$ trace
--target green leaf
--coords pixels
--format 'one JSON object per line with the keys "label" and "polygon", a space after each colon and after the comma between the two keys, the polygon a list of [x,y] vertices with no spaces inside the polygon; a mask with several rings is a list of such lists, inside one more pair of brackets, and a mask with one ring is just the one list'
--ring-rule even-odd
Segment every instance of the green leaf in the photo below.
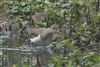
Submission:
{"label": "green leaf", "polygon": [[80,4],[82,6],[84,4],[84,0],[78,0],[78,4]]}
{"label": "green leaf", "polygon": [[84,55],[86,56],[82,57],[83,60],[86,59],[90,58],[90,55]]}
{"label": "green leaf", "polygon": [[82,36],[80,36],[80,39],[83,41],[87,41],[86,37]]}
{"label": "green leaf", "polygon": [[66,63],[66,67],[73,67],[71,60],[67,65]]}
{"label": "green leaf", "polygon": [[26,2],[20,2],[21,6],[25,6],[26,4]]}
{"label": "green leaf", "polygon": [[24,26],[29,23],[29,22],[25,20],[26,21],[23,21],[21,22],[23,26]]}
{"label": "green leaf", "polygon": [[77,47],[73,45],[75,44],[71,44],[68,40],[63,40],[64,46],[65,44],[68,48],[73,49]]}
{"label": "green leaf", "polygon": [[57,59],[55,66],[56,67],[61,67],[62,63],[63,62],[59,59]]}
{"label": "green leaf", "polygon": [[98,55],[96,55],[95,58],[96,61],[100,62],[100,56]]}
{"label": "green leaf", "polygon": [[96,54],[93,52],[89,52],[89,56],[90,55],[92,56]]}
{"label": "green leaf", "polygon": [[64,44],[60,43],[56,43],[56,48],[58,48],[58,49],[64,46]]}
{"label": "green leaf", "polygon": [[45,27],[46,26],[46,22],[38,21],[36,23],[36,27]]}

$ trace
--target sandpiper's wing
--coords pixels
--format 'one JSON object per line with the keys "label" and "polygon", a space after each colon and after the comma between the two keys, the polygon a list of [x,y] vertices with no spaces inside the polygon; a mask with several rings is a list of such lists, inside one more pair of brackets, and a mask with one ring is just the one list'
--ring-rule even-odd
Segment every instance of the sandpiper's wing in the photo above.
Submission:
{"label": "sandpiper's wing", "polygon": [[40,35],[41,39],[45,41],[46,40],[47,40],[51,41],[53,37],[54,31],[52,29],[48,28],[48,29],[43,31]]}

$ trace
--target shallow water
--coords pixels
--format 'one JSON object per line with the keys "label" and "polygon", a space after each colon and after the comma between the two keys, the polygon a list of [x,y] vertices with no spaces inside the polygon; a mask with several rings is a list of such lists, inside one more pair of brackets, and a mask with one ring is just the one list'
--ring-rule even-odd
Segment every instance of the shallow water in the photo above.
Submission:
{"label": "shallow water", "polygon": [[8,35],[6,31],[6,34],[4,34],[0,35],[0,40],[1,44],[0,47],[1,45],[0,52],[0,67],[10,67],[8,66],[13,67],[19,66],[17,67],[22,67],[26,65],[26,67],[36,67],[36,65],[40,65],[39,64],[44,67],[52,66],[53,65],[49,65],[52,64],[52,58],[53,52],[50,45],[50,48],[49,46],[45,48],[46,47],[41,46],[35,47],[31,45],[33,44],[29,44],[22,39],[21,40],[20,36],[16,36],[10,37],[9,32]]}

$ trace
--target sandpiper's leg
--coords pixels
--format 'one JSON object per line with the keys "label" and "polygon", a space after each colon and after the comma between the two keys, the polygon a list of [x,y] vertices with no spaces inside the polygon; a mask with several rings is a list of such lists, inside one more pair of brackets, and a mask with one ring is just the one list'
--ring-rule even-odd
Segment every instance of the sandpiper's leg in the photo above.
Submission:
{"label": "sandpiper's leg", "polygon": [[36,67],[41,67],[40,61],[40,57],[37,53],[37,62]]}

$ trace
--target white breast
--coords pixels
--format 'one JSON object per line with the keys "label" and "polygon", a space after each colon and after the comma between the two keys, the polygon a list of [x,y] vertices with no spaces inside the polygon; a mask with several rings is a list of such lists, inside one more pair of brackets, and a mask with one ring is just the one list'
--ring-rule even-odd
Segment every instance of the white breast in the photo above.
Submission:
{"label": "white breast", "polygon": [[38,37],[30,38],[31,42],[38,45],[39,43],[40,45],[42,41],[41,40],[40,35],[36,36]]}

